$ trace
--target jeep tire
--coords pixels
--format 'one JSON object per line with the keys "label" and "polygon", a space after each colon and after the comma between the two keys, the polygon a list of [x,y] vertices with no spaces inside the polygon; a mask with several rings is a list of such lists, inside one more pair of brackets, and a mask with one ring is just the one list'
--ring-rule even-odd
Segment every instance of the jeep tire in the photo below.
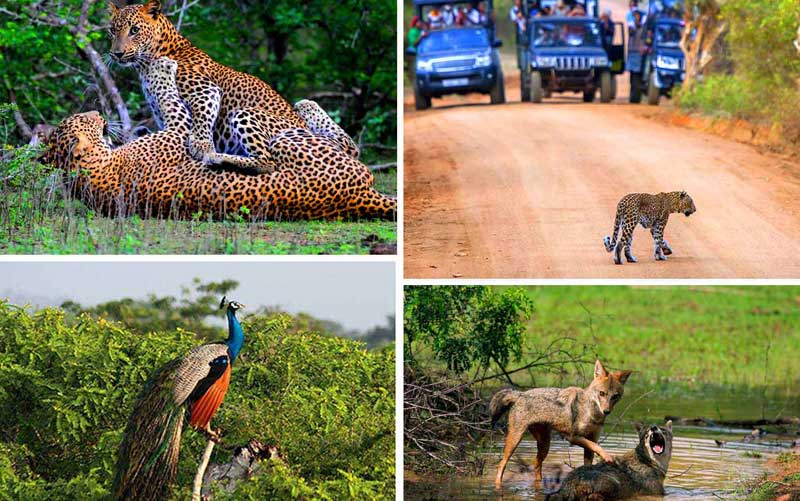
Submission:
{"label": "jeep tire", "polygon": [[431,107],[431,97],[423,95],[420,91],[417,84],[415,82],[414,87],[415,109],[419,111],[421,110],[425,110]]}
{"label": "jeep tire", "polygon": [[656,83],[656,74],[653,70],[650,75],[647,92],[647,101],[649,105],[655,106],[659,104],[660,90]]}
{"label": "jeep tire", "polygon": [[530,77],[530,98],[531,102],[536,103],[541,103],[543,99],[542,74],[538,71],[532,71]]}
{"label": "jeep tire", "polygon": [[531,100],[530,71],[522,71],[520,77],[521,98],[521,102],[527,102]]}
{"label": "jeep tire", "polygon": [[642,94],[642,74],[640,73],[630,72],[630,95],[629,99],[630,103],[637,104],[641,102]]}
{"label": "jeep tire", "polygon": [[603,103],[607,103],[611,102],[612,98],[612,81],[611,83],[612,76],[610,71],[603,71],[600,76],[600,101]]}
{"label": "jeep tire", "polygon": [[491,90],[490,93],[491,104],[504,104],[506,101],[505,95],[504,78],[502,70],[498,65],[498,70],[497,74],[496,81]]}

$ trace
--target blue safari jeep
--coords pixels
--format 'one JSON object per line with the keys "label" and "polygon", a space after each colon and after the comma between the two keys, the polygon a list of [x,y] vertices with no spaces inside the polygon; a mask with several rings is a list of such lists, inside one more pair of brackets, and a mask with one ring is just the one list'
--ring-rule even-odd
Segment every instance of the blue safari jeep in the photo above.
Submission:
{"label": "blue safari jeep", "polygon": [[[646,31],[643,35],[631,34],[629,38],[629,46],[627,64],[630,74],[630,102],[635,103],[641,102],[642,96],[646,95],[648,104],[657,106],[661,95],[670,96],[673,88],[683,82],[685,75],[685,62],[684,55],[680,47],[680,43],[685,25],[681,19],[673,17],[659,17],[648,24],[642,31]],[[636,40],[640,35],[644,40]]]}
{"label": "blue safari jeep", "polygon": [[[525,33],[518,33],[518,66],[521,72],[521,100],[537,103],[554,92],[582,92],[584,102],[592,102],[599,88],[601,102],[609,102],[615,97],[616,89],[614,77],[624,71],[624,36],[621,23],[614,23],[614,33],[608,34],[603,32],[600,22],[596,17],[597,3],[591,2],[587,16],[577,17],[551,16],[530,18]],[[620,40],[615,45],[614,40]]]}
{"label": "blue safari jeep", "polygon": [[[423,110],[431,107],[431,98],[452,94],[464,94],[476,92],[490,95],[492,104],[505,103],[505,90],[501,63],[497,49],[503,43],[495,37],[495,31],[491,25],[487,25],[445,26],[439,29],[431,30],[419,41],[416,48],[410,46],[406,52],[415,56],[414,94],[416,110]],[[423,20],[427,10],[434,6],[439,7],[446,4],[459,6],[457,2],[436,0],[414,0],[417,14]],[[488,1],[489,13],[493,2]]]}

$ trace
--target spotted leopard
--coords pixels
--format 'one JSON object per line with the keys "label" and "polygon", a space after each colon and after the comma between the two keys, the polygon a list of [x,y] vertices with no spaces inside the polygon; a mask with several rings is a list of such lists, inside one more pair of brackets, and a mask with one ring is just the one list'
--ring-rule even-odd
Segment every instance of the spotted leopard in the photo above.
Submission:
{"label": "spotted leopard", "polygon": [[397,200],[375,191],[373,175],[366,166],[345,153],[328,138],[302,128],[284,129],[279,117],[265,123],[265,129],[271,136],[269,147],[276,170],[269,174],[254,176],[228,170],[210,169],[189,156],[186,145],[192,120],[178,94],[175,78],[178,65],[166,58],[160,58],[147,68],[149,78],[159,83],[152,88],[159,107],[165,111],[165,130],[141,137],[113,150],[103,139],[104,120],[96,111],[69,116],[59,124],[42,159],[64,170],[68,175],[73,192],[91,207],[106,215],[119,216],[137,214],[148,217],[208,218],[222,219],[233,214],[251,219],[299,219],[375,217],[392,220],[396,217]]}
{"label": "spotted leopard", "polygon": [[[631,248],[634,228],[640,223],[644,228],[649,228],[654,241],[654,256],[656,260],[666,260],[666,255],[672,254],[672,250],[663,237],[665,228],[671,213],[682,213],[688,217],[696,211],[695,205],[690,195],[683,191],[654,194],[636,193],[626,195],[618,202],[613,232],[613,236],[604,238],[604,245],[608,252],[614,251],[614,264],[622,264],[621,252],[624,247],[626,260],[630,262],[636,262],[636,258],[632,255]],[[621,228],[622,232],[619,242],[616,238]]]}
{"label": "spotted leopard", "polygon": [[285,129],[306,127],[305,121],[272,87],[254,76],[240,72],[216,62],[179,33],[163,13],[159,0],[152,0],[143,5],[130,5],[121,9],[110,3],[111,20],[108,34],[112,38],[111,55],[121,65],[135,67],[139,74],[143,90],[159,125],[164,121],[163,112],[159,110],[148,79],[148,66],[160,57],[168,57],[178,62],[177,84],[180,94],[189,107],[193,121],[188,147],[193,158],[207,165],[225,163],[256,171],[270,171],[271,164],[264,134],[267,127],[274,132]]}

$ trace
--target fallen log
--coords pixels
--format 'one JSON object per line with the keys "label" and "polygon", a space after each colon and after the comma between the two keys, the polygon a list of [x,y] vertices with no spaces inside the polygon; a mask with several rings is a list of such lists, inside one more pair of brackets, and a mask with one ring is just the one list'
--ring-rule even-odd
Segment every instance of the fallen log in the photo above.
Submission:
{"label": "fallen log", "polygon": [[272,445],[266,445],[256,439],[251,439],[245,446],[235,448],[232,458],[228,463],[220,464],[213,463],[209,465],[203,476],[202,487],[202,500],[211,500],[211,491],[213,484],[219,483],[225,492],[234,492],[240,481],[248,479],[262,471],[261,462],[267,458],[281,462],[285,462],[280,454],[278,446]]}
{"label": "fallen log", "polygon": [[771,419],[741,420],[713,420],[703,417],[689,418],[674,416],[666,416],[664,420],[672,420],[673,424],[682,425],[722,427],[753,427],[773,425],[775,426],[796,425],[800,425],[800,417],[788,416]]}

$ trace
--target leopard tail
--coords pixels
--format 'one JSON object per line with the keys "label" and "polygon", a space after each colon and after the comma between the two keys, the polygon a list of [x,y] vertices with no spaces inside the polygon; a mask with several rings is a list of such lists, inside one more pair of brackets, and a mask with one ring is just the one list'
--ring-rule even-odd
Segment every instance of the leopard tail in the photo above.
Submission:
{"label": "leopard tail", "polygon": [[621,211],[617,209],[614,226],[613,233],[611,237],[607,236],[604,238],[604,242],[605,248],[608,252],[612,252],[616,244],[619,232],[621,220]]}

